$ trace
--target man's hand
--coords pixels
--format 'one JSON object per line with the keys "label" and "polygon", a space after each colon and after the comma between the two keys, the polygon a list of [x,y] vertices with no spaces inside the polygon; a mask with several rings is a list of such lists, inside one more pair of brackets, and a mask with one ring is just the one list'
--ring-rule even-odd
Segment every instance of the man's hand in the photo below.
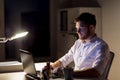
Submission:
{"label": "man's hand", "polygon": [[51,72],[52,68],[52,65],[51,67],[50,62],[47,62],[46,65],[42,70],[42,72],[44,80],[48,80],[50,77]]}

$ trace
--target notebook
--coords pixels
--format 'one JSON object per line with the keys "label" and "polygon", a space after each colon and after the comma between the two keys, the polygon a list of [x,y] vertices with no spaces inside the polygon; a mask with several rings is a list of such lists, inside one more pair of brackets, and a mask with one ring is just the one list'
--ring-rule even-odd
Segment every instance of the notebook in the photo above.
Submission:
{"label": "notebook", "polygon": [[19,49],[20,53],[20,56],[22,63],[25,74],[26,72],[26,77],[32,78],[36,80],[40,80],[40,71],[36,71],[35,65],[33,59],[32,54],[28,51],[21,49]]}

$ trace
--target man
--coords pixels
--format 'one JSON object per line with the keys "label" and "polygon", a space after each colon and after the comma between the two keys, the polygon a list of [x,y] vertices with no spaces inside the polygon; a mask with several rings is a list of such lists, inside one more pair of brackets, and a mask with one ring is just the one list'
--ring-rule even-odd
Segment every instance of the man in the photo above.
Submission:
{"label": "man", "polygon": [[75,19],[75,25],[79,39],[75,41],[74,45],[71,48],[63,57],[54,62],[51,66],[52,70],[53,69],[61,67],[65,67],[70,63],[71,63],[73,60],[75,64],[74,71],[74,77],[99,77],[103,72],[105,68],[107,60],[108,60],[109,54],[109,48],[107,44],[102,39],[98,38],[95,32],[96,24],[96,22],[95,15],[94,15],[90,13],[84,12],[86,13],[83,13],[78,17]]}

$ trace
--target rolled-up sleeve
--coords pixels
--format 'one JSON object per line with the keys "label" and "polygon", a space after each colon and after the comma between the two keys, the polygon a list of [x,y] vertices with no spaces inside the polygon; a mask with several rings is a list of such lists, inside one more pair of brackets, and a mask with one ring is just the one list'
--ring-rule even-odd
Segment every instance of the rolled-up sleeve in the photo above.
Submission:
{"label": "rolled-up sleeve", "polygon": [[69,53],[67,53],[62,57],[59,59],[62,63],[63,67],[67,67],[66,66],[73,61],[74,50],[75,48],[75,43],[68,52]]}

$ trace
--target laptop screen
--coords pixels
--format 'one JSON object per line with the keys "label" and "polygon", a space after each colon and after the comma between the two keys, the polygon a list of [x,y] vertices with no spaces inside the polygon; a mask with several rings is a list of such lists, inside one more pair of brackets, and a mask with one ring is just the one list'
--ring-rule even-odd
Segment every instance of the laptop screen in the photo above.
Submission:
{"label": "laptop screen", "polygon": [[24,72],[27,74],[36,75],[37,77],[37,74],[34,63],[32,55],[30,52],[25,50],[19,49],[20,53],[21,60],[23,65]]}

